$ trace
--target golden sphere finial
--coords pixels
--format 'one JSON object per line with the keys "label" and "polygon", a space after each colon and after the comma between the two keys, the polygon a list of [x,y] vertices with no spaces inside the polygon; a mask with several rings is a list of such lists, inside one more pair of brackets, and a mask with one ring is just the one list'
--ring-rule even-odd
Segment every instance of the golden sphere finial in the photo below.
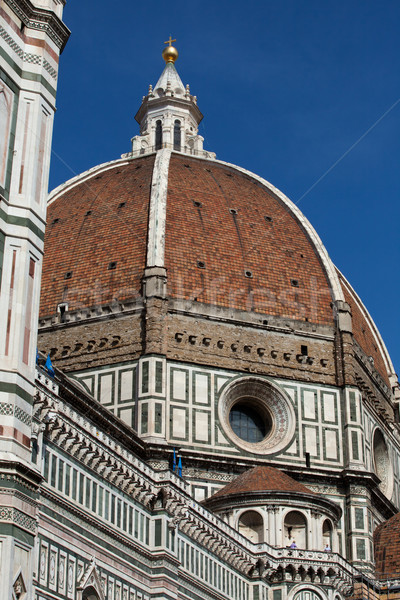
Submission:
{"label": "golden sphere finial", "polygon": [[176,39],[172,39],[171,35],[168,41],[164,42],[164,43],[169,45],[163,50],[162,55],[166,63],[170,62],[174,63],[177,59],[178,57],[178,52],[176,48],[172,46],[172,42],[176,42]]}

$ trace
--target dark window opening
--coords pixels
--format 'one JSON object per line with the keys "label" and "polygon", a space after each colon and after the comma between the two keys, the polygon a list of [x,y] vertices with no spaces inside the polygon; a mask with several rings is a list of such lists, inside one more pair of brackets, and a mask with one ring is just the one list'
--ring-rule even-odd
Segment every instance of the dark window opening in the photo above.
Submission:
{"label": "dark window opening", "polygon": [[181,123],[179,120],[175,120],[174,125],[174,150],[180,151],[181,149]]}
{"label": "dark window opening", "polygon": [[271,426],[264,415],[259,411],[245,402],[239,402],[238,404],[234,405],[230,412],[229,417],[230,426],[235,434],[241,439],[250,443],[259,443],[264,439]]}
{"label": "dark window opening", "polygon": [[65,314],[68,310],[68,304],[66,303],[60,303],[57,308],[60,315],[60,319],[63,320]]}
{"label": "dark window opening", "polygon": [[306,463],[306,467],[309,468],[310,468],[311,464],[310,454],[311,453],[307,452],[305,454]]}
{"label": "dark window opening", "polygon": [[308,356],[308,347],[305,345],[301,345],[301,355],[304,356]]}
{"label": "dark window opening", "polygon": [[158,150],[162,148],[162,124],[161,120],[157,120],[156,123],[155,142],[155,149]]}

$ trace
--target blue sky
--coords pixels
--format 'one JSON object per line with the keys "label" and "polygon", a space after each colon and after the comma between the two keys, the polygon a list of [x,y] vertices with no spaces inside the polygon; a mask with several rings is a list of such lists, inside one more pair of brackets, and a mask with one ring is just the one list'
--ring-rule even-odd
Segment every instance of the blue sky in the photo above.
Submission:
{"label": "blue sky", "polygon": [[400,1],[351,0],[332,2],[312,0],[249,1],[221,0],[162,2],[158,1],[109,3],[104,0],[68,0],[63,19],[73,32],[61,59],[50,182],[50,188],[97,164],[111,160],[130,150],[130,138],[139,132],[134,116],[150,83],[154,85],[163,68],[161,53],[164,41],[172,34],[180,54],[176,66],[184,84],[189,83],[204,116],[200,129],[205,148],[216,152],[219,159],[240,165],[266,178],[296,202],[317,230],[333,260],[360,295],[378,326],[399,373],[400,367],[399,265],[400,261],[399,223],[400,219],[400,37],[398,33]]}

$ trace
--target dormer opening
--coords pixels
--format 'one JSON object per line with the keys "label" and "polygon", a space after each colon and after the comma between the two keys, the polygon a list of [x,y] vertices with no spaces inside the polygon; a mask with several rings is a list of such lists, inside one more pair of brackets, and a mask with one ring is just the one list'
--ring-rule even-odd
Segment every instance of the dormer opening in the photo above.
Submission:
{"label": "dormer opening", "polygon": [[155,141],[155,149],[159,151],[162,147],[162,141],[163,143],[162,136],[162,124],[161,120],[157,120],[156,122]]}
{"label": "dormer opening", "polygon": [[174,141],[173,146],[174,150],[179,151],[181,150],[181,121],[177,119],[177,120],[174,121]]}

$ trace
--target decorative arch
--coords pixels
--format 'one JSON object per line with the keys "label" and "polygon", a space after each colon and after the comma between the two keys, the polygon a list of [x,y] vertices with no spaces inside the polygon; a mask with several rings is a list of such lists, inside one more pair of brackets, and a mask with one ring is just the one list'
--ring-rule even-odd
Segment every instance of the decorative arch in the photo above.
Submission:
{"label": "decorative arch", "polygon": [[101,600],[99,595],[93,586],[89,586],[83,590],[82,595],[82,600]]}
{"label": "decorative arch", "polygon": [[307,518],[303,513],[297,510],[290,510],[284,517],[284,522],[283,533],[284,537],[283,542],[283,546],[289,546],[293,543],[295,543],[297,548],[304,549],[308,548],[307,527]]}
{"label": "decorative arch", "polygon": [[304,588],[304,584],[302,585],[298,585],[293,588],[291,592],[288,596],[288,600],[327,600],[326,594],[317,586],[308,584],[306,589]]}
{"label": "decorative arch", "polygon": [[77,600],[106,600],[102,586],[100,574],[94,559],[93,558],[86,570],[83,573],[77,587]]}
{"label": "decorative arch", "polygon": [[323,521],[322,529],[322,533],[324,549],[328,547],[332,550],[333,538],[333,527],[331,522],[328,518]]}
{"label": "decorative arch", "polygon": [[244,510],[239,516],[237,524],[238,531],[244,536],[254,543],[261,543],[265,541],[265,537],[264,532],[265,528],[264,521],[264,517],[259,511],[255,510]]}

